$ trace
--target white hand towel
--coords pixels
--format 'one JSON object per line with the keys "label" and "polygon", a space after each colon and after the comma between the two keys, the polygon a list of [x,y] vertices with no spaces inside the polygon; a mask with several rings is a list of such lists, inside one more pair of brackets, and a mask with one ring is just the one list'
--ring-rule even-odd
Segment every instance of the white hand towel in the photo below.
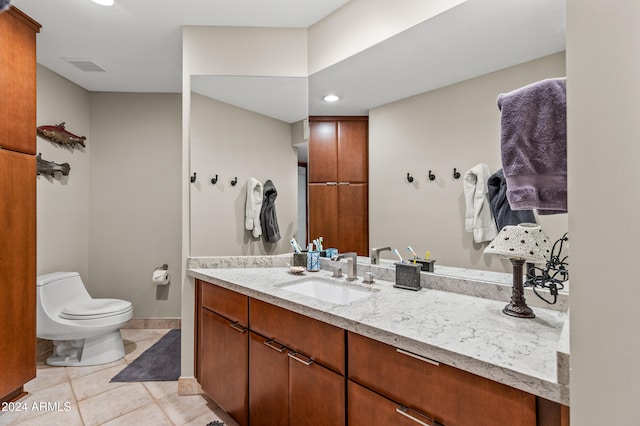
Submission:
{"label": "white hand towel", "polygon": [[478,164],[466,172],[464,176],[464,191],[466,207],[465,224],[465,228],[467,232],[473,232],[475,242],[491,241],[496,236],[498,232],[496,224],[492,214],[488,197],[488,188],[487,181],[491,174],[488,164]]}
{"label": "white hand towel", "polygon": [[263,184],[253,177],[248,180],[247,187],[245,210],[245,228],[252,231],[253,237],[257,238],[261,236],[262,230],[260,216],[263,198]]}

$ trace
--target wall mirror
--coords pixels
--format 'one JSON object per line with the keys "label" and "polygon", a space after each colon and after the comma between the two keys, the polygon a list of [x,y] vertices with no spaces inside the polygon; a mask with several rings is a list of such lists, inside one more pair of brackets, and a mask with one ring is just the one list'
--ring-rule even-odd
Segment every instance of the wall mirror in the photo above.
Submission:
{"label": "wall mirror", "polygon": [[[566,2],[562,0],[529,0],[522,2],[507,2],[495,0],[466,1],[449,10],[329,67],[310,75],[308,79],[298,78],[226,76],[192,76],[192,91],[290,123],[303,119],[310,115],[367,115],[370,109],[419,94],[565,50]],[[342,100],[331,105],[321,99],[328,93],[339,94]],[[306,162],[306,151],[299,148],[299,162]],[[277,111],[289,108],[292,113],[282,114]],[[287,88],[294,91],[285,95]]]}

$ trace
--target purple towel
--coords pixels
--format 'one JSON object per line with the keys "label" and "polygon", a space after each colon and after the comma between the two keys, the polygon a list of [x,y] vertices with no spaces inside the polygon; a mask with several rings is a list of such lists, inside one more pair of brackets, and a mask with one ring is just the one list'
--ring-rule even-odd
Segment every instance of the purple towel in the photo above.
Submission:
{"label": "purple towel", "polygon": [[498,96],[497,104],[501,111],[501,152],[503,169],[507,184],[507,199],[513,210],[537,209],[539,214],[567,213],[566,92],[566,78],[555,78],[540,81]]}

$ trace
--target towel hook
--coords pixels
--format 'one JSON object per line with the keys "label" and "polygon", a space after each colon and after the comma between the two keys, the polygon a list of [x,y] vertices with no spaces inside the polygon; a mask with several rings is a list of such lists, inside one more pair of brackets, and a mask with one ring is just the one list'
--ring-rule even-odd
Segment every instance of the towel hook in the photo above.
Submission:
{"label": "towel hook", "polygon": [[453,168],[453,177],[454,179],[458,179],[462,176],[461,175],[457,170],[456,168]]}
{"label": "towel hook", "polygon": [[214,178],[211,179],[211,184],[215,184],[214,185],[217,183],[218,179],[218,175],[216,174]]}
{"label": "towel hook", "polygon": [[238,180],[237,176],[236,178],[235,176],[234,179],[230,182],[232,186],[235,186],[237,184]]}
{"label": "towel hook", "polygon": [[410,184],[411,183],[415,180],[414,179],[410,174],[411,173],[407,173],[407,180]]}
{"label": "towel hook", "polygon": [[191,177],[190,176],[190,181],[191,183],[195,183],[196,181],[196,173],[195,171]]}
{"label": "towel hook", "polygon": [[436,178],[436,177],[432,172],[430,169],[428,172],[428,178],[430,181],[434,181]]}

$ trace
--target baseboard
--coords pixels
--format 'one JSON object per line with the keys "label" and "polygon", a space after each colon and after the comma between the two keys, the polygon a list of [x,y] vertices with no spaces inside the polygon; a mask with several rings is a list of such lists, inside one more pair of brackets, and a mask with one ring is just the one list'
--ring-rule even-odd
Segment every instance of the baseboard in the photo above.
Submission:
{"label": "baseboard", "polygon": [[199,395],[204,393],[201,387],[196,378],[192,377],[180,377],[178,380],[178,395],[180,396],[195,395]]}
{"label": "baseboard", "polygon": [[122,327],[124,329],[181,329],[181,318],[133,318]]}

